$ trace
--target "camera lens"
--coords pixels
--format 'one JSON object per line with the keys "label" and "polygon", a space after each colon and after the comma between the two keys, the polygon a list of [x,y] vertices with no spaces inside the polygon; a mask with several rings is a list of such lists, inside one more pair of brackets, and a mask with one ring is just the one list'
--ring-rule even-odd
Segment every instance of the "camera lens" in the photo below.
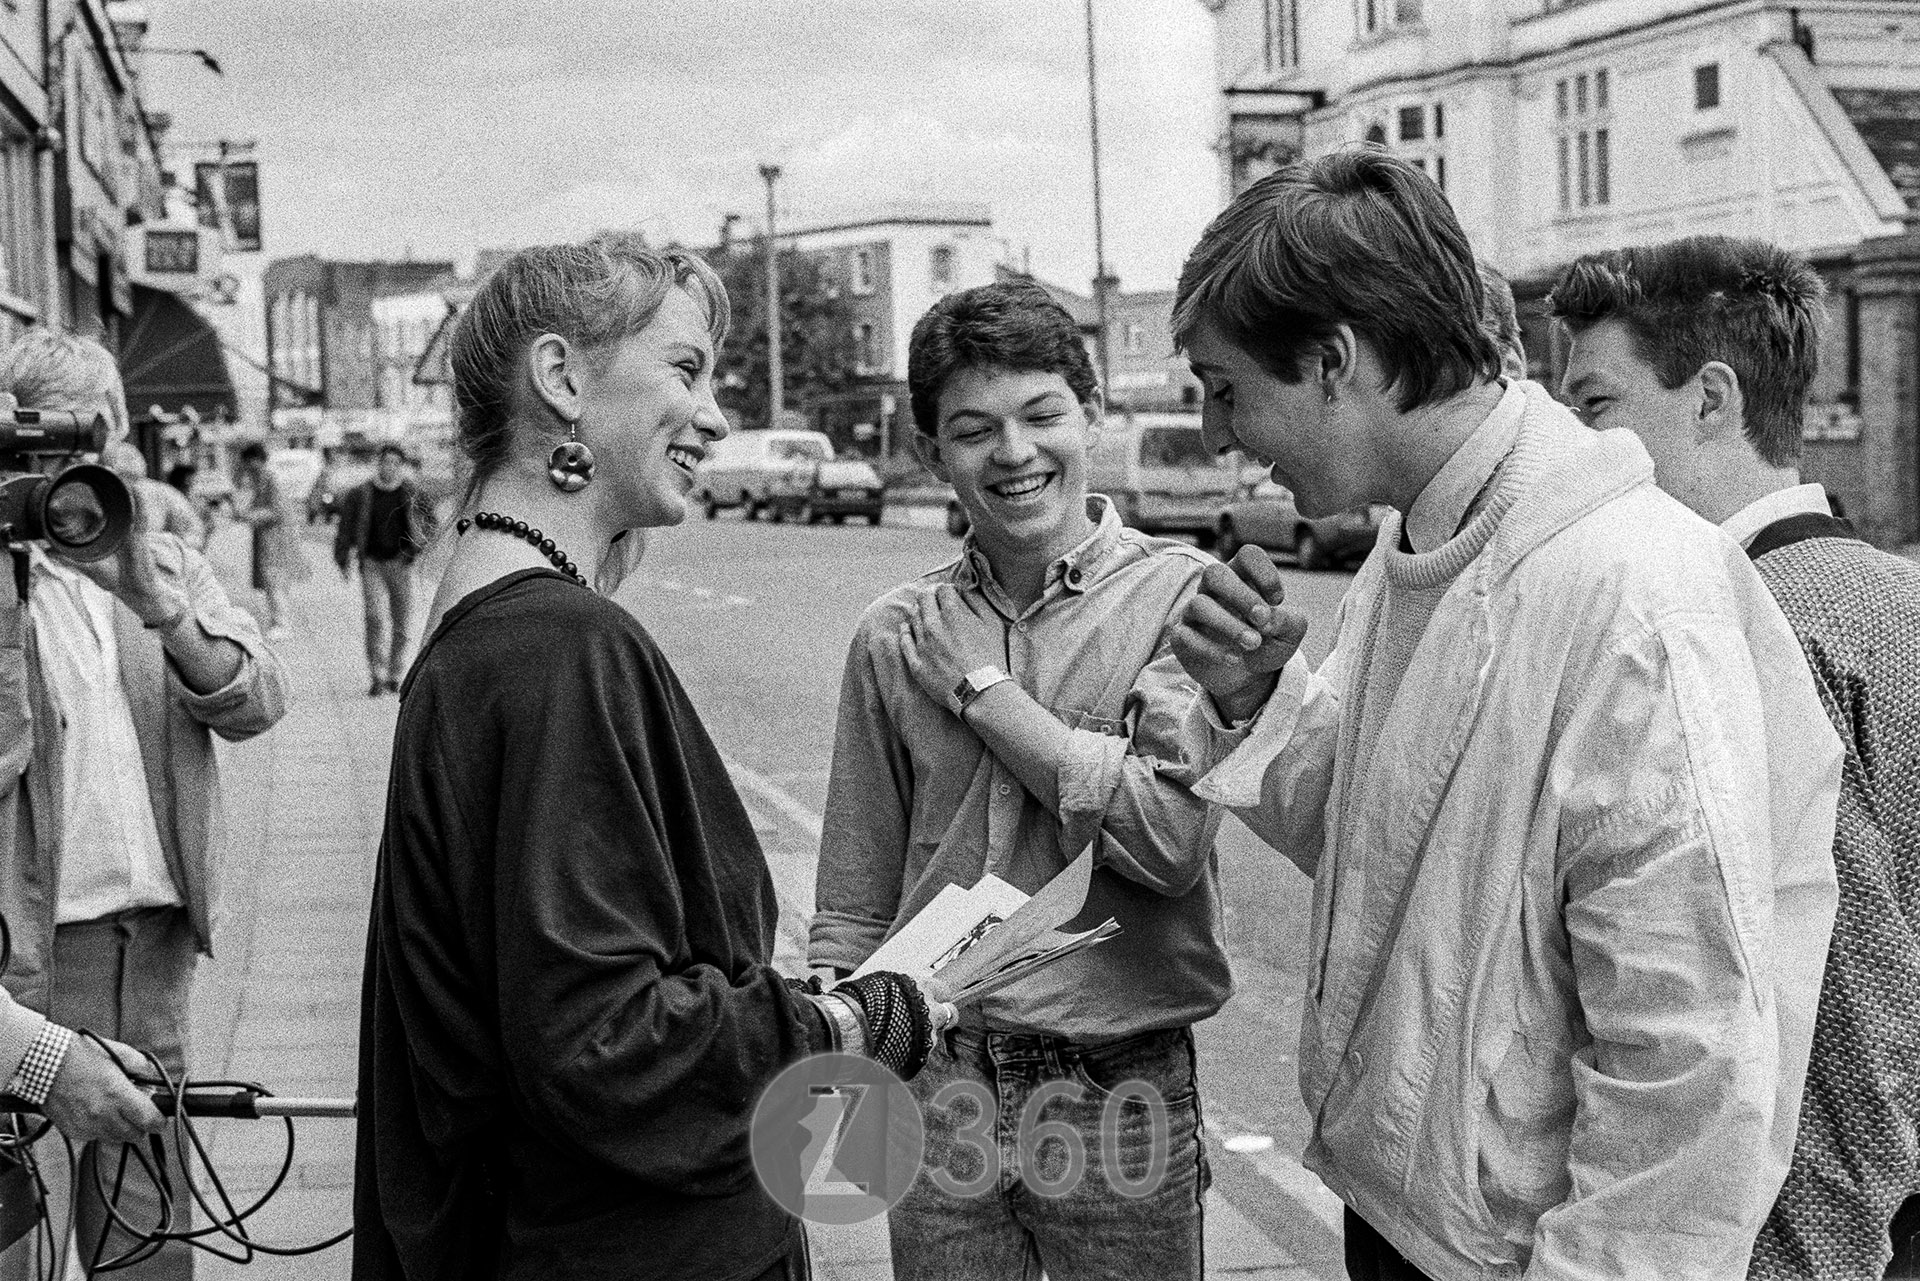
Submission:
{"label": "camera lens", "polygon": [[103,466],[81,463],[64,470],[49,483],[38,506],[35,537],[43,537],[72,559],[92,561],[113,555],[132,531],[135,512],[133,499],[124,479]]}
{"label": "camera lens", "polygon": [[108,530],[109,520],[99,495],[83,481],[79,483],[56,484],[48,496],[45,511],[46,534],[51,541],[65,548],[85,548],[100,538]]}

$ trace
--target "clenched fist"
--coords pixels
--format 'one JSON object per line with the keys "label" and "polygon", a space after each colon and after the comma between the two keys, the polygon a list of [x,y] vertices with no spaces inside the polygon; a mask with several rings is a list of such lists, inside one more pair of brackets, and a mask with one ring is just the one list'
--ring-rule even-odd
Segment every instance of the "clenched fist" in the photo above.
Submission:
{"label": "clenched fist", "polygon": [[1305,612],[1285,604],[1284,579],[1261,548],[1246,545],[1227,563],[1207,566],[1199,590],[1188,603],[1171,641],[1174,653],[1186,671],[1210,693],[1225,720],[1242,721],[1254,715],[1272,693],[1279,671],[1295,654],[1310,624]]}

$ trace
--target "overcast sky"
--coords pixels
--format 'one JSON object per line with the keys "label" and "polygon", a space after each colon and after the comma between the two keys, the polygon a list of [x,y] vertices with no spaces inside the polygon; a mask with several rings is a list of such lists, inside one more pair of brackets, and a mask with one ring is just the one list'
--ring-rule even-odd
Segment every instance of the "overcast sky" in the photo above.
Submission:
{"label": "overcast sky", "polygon": [[[227,72],[218,79],[187,58],[149,58],[148,104],[173,113],[177,142],[243,137],[260,141],[268,256],[456,257],[477,247],[577,238],[601,226],[639,226],[660,237],[709,244],[725,211],[761,217],[760,161],[783,163],[782,218],[901,198],[984,201],[1015,250],[1029,246],[1036,273],[1084,289],[1093,267],[1082,0],[824,0],[553,0],[150,0],[150,45],[209,48]],[[1108,257],[1127,288],[1170,285],[1186,250],[1219,202],[1211,63],[1212,20],[1198,0],[1097,0]],[[190,175],[188,152],[175,150],[175,162]]]}

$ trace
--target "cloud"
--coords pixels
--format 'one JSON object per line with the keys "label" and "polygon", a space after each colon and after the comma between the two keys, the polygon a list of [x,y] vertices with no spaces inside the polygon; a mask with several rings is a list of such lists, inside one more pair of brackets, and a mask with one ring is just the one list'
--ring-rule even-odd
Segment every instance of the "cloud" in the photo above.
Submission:
{"label": "cloud", "polygon": [[[210,47],[229,69],[223,82],[181,59],[153,59],[147,73],[149,106],[174,112],[178,139],[258,138],[271,254],[455,256],[477,245],[578,237],[602,225],[643,225],[697,244],[709,241],[726,211],[757,217],[764,199],[756,165],[766,158],[783,163],[782,204],[792,211],[902,198],[984,201],[993,208],[997,232],[1031,248],[1036,270],[1082,288],[1093,267],[1083,17],[1079,0],[971,0],[962,6],[925,0],[714,0],[698,6],[579,0],[536,7],[510,0],[333,0],[317,7],[276,0],[180,0],[153,9],[153,44]],[[1165,285],[1218,199],[1209,17],[1195,0],[1097,0],[1108,258],[1129,285]]]}

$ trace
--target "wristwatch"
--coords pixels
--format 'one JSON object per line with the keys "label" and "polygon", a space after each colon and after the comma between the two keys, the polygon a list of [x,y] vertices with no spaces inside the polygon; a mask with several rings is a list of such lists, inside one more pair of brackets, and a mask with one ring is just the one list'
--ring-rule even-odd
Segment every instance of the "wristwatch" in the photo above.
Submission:
{"label": "wristwatch", "polygon": [[963,718],[965,711],[989,689],[1000,683],[1012,680],[1011,676],[997,667],[989,665],[977,668],[966,674],[953,690],[954,711]]}

